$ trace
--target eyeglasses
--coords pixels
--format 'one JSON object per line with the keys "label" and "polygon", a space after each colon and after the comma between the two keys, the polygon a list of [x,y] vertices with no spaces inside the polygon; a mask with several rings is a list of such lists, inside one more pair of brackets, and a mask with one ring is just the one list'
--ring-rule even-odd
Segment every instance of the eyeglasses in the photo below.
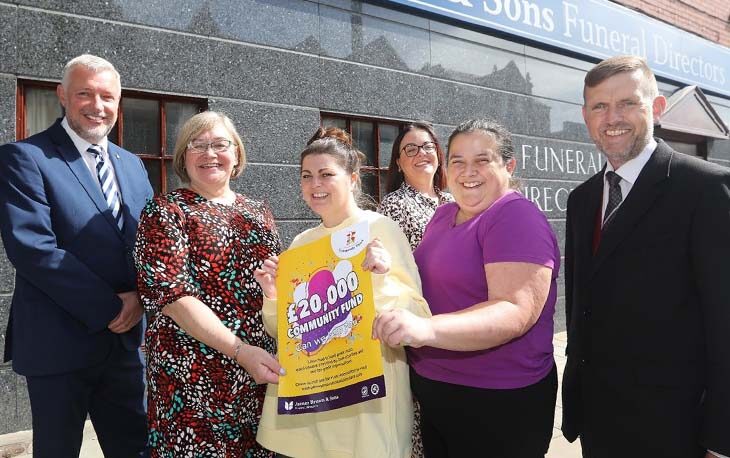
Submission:
{"label": "eyeglasses", "polygon": [[215,153],[222,153],[228,150],[233,143],[231,140],[224,139],[220,139],[212,142],[192,142],[188,143],[188,150],[196,154],[202,154],[207,152],[210,147]]}
{"label": "eyeglasses", "polygon": [[404,152],[406,156],[410,157],[414,157],[419,153],[419,149],[423,149],[424,153],[429,154],[434,154],[436,151],[436,144],[433,142],[426,142],[421,145],[418,145],[410,143],[406,145],[402,148],[402,152]]}

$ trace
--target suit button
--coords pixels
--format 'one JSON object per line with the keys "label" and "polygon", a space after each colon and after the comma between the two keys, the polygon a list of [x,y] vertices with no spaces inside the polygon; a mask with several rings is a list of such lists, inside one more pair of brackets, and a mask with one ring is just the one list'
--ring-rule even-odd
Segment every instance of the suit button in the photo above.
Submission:
{"label": "suit button", "polygon": [[584,318],[588,319],[590,318],[592,313],[590,308],[583,311]]}
{"label": "suit button", "polygon": [[582,358],[581,360],[581,364],[585,365],[588,364],[588,359],[586,358]]}

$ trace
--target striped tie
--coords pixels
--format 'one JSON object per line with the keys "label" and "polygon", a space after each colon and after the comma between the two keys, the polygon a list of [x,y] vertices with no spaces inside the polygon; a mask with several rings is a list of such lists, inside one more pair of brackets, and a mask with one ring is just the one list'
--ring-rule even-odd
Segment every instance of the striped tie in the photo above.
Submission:
{"label": "striped tie", "polygon": [[121,209],[121,199],[114,179],[112,175],[111,167],[104,159],[101,147],[93,144],[86,150],[95,157],[96,163],[97,176],[107,203],[120,230],[123,230],[124,225],[123,216]]}
{"label": "striped tie", "polygon": [[620,183],[623,178],[611,170],[605,173],[605,178],[609,185],[608,201],[603,220],[603,227],[605,228],[612,219],[615,213],[623,199]]}

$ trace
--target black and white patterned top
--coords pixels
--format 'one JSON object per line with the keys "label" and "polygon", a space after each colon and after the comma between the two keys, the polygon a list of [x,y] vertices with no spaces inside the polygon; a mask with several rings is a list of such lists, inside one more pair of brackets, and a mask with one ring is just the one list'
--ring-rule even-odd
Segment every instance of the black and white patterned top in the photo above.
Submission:
{"label": "black and white patterned top", "polygon": [[398,223],[409,241],[412,251],[420,244],[426,226],[431,219],[437,207],[445,203],[455,201],[450,193],[435,189],[438,199],[434,199],[419,192],[404,181],[400,188],[384,196],[378,208],[378,212],[389,217]]}

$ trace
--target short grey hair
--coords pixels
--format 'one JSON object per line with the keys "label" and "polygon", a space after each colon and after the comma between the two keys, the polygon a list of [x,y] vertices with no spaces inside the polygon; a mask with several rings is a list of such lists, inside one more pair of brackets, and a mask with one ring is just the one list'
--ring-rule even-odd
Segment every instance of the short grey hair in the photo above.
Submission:
{"label": "short grey hair", "polygon": [[62,81],[61,83],[65,90],[68,86],[70,74],[75,67],[83,67],[95,73],[103,71],[110,71],[114,74],[121,85],[121,79],[118,72],[112,63],[100,57],[89,54],[83,54],[72,59],[66,63],[63,72]]}

